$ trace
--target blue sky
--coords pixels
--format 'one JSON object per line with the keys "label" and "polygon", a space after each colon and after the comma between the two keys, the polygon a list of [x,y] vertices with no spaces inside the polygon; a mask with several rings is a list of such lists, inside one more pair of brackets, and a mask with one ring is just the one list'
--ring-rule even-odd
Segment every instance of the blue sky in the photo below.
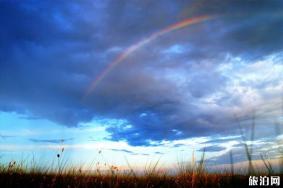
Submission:
{"label": "blue sky", "polygon": [[[217,0],[203,1],[55,1],[0,1],[0,87],[0,143],[1,161],[19,160],[34,155],[43,157],[42,164],[47,164],[55,158],[60,148],[65,147],[65,157],[76,164],[93,160],[126,166],[125,157],[131,163],[141,166],[152,160],[161,159],[165,166],[175,165],[178,158],[190,158],[193,151],[199,156],[205,147],[208,162],[212,164],[223,164],[229,162],[229,152],[233,151],[235,163],[246,161],[240,129],[242,129],[248,143],[254,147],[254,159],[258,159],[261,153],[269,152],[272,159],[278,157],[277,149],[281,141],[283,94],[283,17],[282,12],[283,4],[280,0],[223,1]],[[154,33],[189,18],[194,18],[200,16],[211,16],[215,18],[199,23],[169,32],[142,46],[130,54],[107,74],[90,94],[85,95],[91,84],[105,69],[131,46],[149,37]],[[250,140],[253,118],[255,122],[255,140]]]}

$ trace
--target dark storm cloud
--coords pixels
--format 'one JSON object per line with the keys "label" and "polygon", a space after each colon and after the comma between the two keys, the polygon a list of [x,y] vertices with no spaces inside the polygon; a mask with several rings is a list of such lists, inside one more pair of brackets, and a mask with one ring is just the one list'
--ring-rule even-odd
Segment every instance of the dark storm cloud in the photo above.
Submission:
{"label": "dark storm cloud", "polygon": [[[76,126],[81,122],[86,122],[92,119],[120,119],[125,121],[122,125],[112,125],[107,128],[111,140],[124,140],[133,145],[158,145],[161,140],[171,140],[199,136],[207,136],[234,132],[237,126],[232,122],[233,114],[226,108],[237,104],[237,98],[233,99],[225,89],[230,83],[228,77],[219,73],[217,67],[228,54],[247,60],[260,58],[282,50],[283,36],[282,1],[214,1],[189,1],[185,2],[167,1],[126,1],[82,1],[46,1],[42,2],[32,1],[1,1],[0,6],[0,87],[0,110],[31,114],[36,117],[47,119],[66,126]],[[89,96],[83,97],[88,86],[106,66],[110,63],[127,47],[170,25],[189,17],[200,15],[217,15],[215,19],[173,32],[161,37],[133,53],[103,79]],[[203,99],[220,91],[225,94],[218,99],[218,103],[223,109],[206,106],[209,102],[199,102]],[[177,53],[171,52],[174,45],[181,45],[184,49]]]}

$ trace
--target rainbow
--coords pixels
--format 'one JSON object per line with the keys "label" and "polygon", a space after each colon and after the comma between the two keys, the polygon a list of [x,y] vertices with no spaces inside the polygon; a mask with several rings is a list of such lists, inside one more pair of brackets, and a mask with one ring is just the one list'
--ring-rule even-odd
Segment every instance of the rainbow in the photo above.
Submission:
{"label": "rainbow", "polygon": [[86,92],[85,96],[87,96],[94,91],[94,90],[100,82],[100,81],[104,79],[106,75],[108,75],[111,70],[124,60],[131,54],[140,48],[147,44],[163,35],[176,30],[195,24],[214,18],[213,16],[203,15],[205,16],[200,16],[186,19],[184,20],[169,26],[159,31],[154,33],[148,37],[132,45],[125,50],[111,63],[104,69],[90,85]]}

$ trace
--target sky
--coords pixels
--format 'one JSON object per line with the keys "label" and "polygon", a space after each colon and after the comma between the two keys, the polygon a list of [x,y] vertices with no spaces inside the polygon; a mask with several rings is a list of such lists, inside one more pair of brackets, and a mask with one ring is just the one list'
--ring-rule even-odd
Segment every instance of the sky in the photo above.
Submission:
{"label": "sky", "polygon": [[277,159],[282,145],[283,99],[283,2],[278,0],[233,0],[149,1],[108,1],[89,0],[83,1],[39,1],[35,0],[19,1],[1,0],[0,6],[0,162],[8,162],[12,160],[29,160],[34,157],[39,161],[39,165],[47,165],[56,159],[56,154],[61,153],[71,164],[78,165],[93,163],[114,164],[123,168],[129,163],[141,168],[159,159],[164,167],[173,167],[181,160],[192,160],[192,154],[199,158],[205,150],[207,164],[214,165],[228,164],[232,153],[234,162],[247,162],[243,143],[247,143],[252,150],[252,156],[255,161],[268,152],[267,158]]}

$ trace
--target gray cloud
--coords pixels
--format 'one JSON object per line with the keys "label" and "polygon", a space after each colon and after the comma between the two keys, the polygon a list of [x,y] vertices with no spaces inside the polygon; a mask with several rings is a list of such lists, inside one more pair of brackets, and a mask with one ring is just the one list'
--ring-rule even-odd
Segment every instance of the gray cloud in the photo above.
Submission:
{"label": "gray cloud", "polygon": [[4,139],[11,138],[15,137],[16,136],[10,135],[6,135],[0,134],[0,138]]}
{"label": "gray cloud", "polygon": [[204,148],[199,150],[199,151],[203,151],[204,150],[206,152],[217,152],[222,151],[226,149],[225,147],[217,146],[207,146],[209,147],[204,147]]}
{"label": "gray cloud", "polygon": [[[199,136],[210,136],[216,134],[232,134],[236,132],[237,127],[234,121],[234,109],[242,108],[241,96],[226,90],[232,83],[229,77],[218,70],[219,66],[228,63],[227,54],[242,59],[248,64],[272,54],[282,51],[282,40],[283,23],[280,14],[283,4],[278,1],[190,1],[185,3],[168,1],[162,3],[155,1],[112,2],[88,1],[81,2],[71,1],[67,3],[50,1],[40,2],[29,1],[16,3],[2,1],[0,8],[0,40],[0,83],[2,92],[0,92],[0,111],[28,112],[37,117],[51,120],[65,126],[77,126],[82,122],[87,122],[93,119],[125,119],[125,124],[108,126],[107,130],[112,140],[124,140],[133,145],[152,145],[151,141],[171,140]],[[133,53],[104,78],[91,95],[83,99],[86,90],[92,81],[121,53],[112,49],[124,49],[149,35],[183,19],[198,15],[219,15],[216,19],[169,33]],[[174,45],[180,45],[185,49],[179,54],[163,53]],[[211,101],[203,101],[210,97],[217,97],[215,106],[211,105]],[[266,88],[275,82],[261,86]],[[279,95],[277,90],[273,95]]]}
{"label": "gray cloud", "polygon": [[217,138],[209,140],[203,143],[206,144],[220,144],[225,143],[231,141],[242,141],[242,137],[240,136],[230,136],[232,137]]}
{"label": "gray cloud", "polygon": [[123,152],[133,155],[142,155],[146,156],[150,154],[143,153],[139,153],[124,149],[110,149],[113,151]]}
{"label": "gray cloud", "polygon": [[74,140],[74,138],[70,138],[58,139],[36,139],[30,138],[29,140],[33,142],[40,143],[53,143],[55,144],[62,143],[60,144]]}
{"label": "gray cloud", "polygon": [[[269,159],[273,159],[277,158],[281,156],[280,151],[280,145],[269,138],[269,139],[260,140],[256,140],[251,143],[253,144],[248,144],[248,147],[252,160],[261,160],[261,156],[262,156]],[[214,157],[207,159],[206,162],[211,165],[224,164],[230,164],[231,162],[231,153],[232,155],[233,161],[234,163],[243,162],[248,160],[247,155],[245,148],[244,143],[239,143],[241,144],[234,144],[230,151]]]}

